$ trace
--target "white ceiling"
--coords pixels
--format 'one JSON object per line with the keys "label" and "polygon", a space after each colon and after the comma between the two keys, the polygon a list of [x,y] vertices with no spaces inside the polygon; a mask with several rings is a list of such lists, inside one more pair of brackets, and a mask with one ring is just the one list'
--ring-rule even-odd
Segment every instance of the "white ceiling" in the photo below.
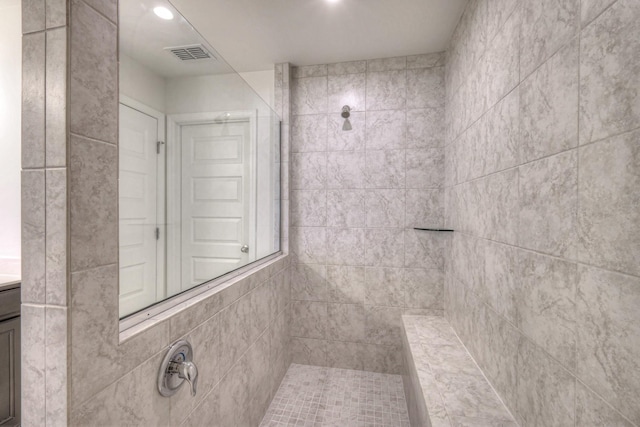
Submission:
{"label": "white ceiling", "polygon": [[272,69],[274,63],[289,62],[296,66],[437,52],[445,50],[467,0],[340,0],[336,3],[331,3],[327,0],[171,0],[175,6],[238,72]]}
{"label": "white ceiling", "polygon": [[[169,77],[224,74],[234,72],[213,48],[208,47],[198,32],[193,30],[189,23],[176,13],[173,20],[162,20],[155,15],[152,9],[156,6],[163,6],[174,9],[166,0],[129,0],[119,2],[119,23],[120,51],[132,59],[148,68],[162,77]],[[202,44],[214,55],[215,59],[195,61],[180,61],[167,50],[167,48],[181,46]]]}

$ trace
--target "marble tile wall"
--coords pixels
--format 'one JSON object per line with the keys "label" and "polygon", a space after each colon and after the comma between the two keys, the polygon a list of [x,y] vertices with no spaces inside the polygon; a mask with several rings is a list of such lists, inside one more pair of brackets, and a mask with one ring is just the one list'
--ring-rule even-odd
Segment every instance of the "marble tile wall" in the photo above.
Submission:
{"label": "marble tile wall", "polygon": [[[289,365],[290,258],[287,253],[217,289],[171,309],[138,332],[122,338],[119,331],[118,306],[117,227],[117,143],[118,113],[117,0],[31,0],[23,2],[23,250],[23,287],[22,308],[23,358],[22,425],[258,425]],[[200,374],[198,395],[193,399],[184,389],[170,399],[161,397],[156,388],[158,366],[169,344],[184,336],[192,342]],[[283,128],[288,128],[289,119],[284,107],[289,104],[289,65],[278,65],[279,87],[278,97],[284,113]],[[288,237],[288,203],[284,202],[282,228]],[[288,154],[289,140],[285,131],[281,149]],[[288,161],[282,161],[283,177],[288,177]]]}
{"label": "marble tile wall", "polygon": [[[292,265],[291,289],[292,307],[291,329],[293,360],[297,363],[399,374],[402,365],[401,346],[401,315],[407,313],[443,313],[445,236],[414,231],[413,227],[441,227],[444,220],[444,54],[435,54],[299,67],[293,69],[291,115],[291,243]],[[343,131],[340,113],[344,105],[351,106],[352,131]]]}
{"label": "marble tile wall", "polygon": [[66,151],[67,121],[66,117],[68,64],[66,59],[68,26],[66,2],[24,1],[22,5],[23,50],[22,159],[22,386],[22,425],[67,425],[67,352],[68,302],[66,289],[68,272],[67,253],[67,187],[68,167]]}
{"label": "marble tile wall", "polygon": [[640,425],[640,285],[640,180],[640,73],[640,3],[632,0],[563,0],[559,1],[471,0],[454,34],[446,64],[445,224],[456,229],[447,257],[445,281],[445,312],[456,331],[517,420],[522,426],[611,425]]}

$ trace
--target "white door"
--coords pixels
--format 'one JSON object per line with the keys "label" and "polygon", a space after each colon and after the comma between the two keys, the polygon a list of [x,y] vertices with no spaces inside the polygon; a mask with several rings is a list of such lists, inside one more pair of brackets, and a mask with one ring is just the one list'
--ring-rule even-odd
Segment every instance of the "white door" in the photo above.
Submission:
{"label": "white door", "polygon": [[159,155],[157,151],[158,131],[158,123],[157,119],[120,103],[119,150],[119,228],[120,256],[119,260],[120,270],[120,313],[121,317],[151,305],[164,296],[158,282],[158,254],[159,250],[158,235],[159,227],[158,222],[159,202]]}
{"label": "white door", "polygon": [[250,212],[253,204],[250,168],[251,150],[249,121],[185,125],[181,126],[181,138],[182,212],[181,242],[182,250],[182,289],[187,289],[247,264],[252,259],[255,250],[252,238]]}

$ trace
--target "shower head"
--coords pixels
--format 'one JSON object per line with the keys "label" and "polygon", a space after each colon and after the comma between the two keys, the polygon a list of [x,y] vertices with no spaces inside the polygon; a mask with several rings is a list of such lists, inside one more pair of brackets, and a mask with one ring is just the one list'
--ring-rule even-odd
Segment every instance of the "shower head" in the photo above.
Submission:
{"label": "shower head", "polygon": [[343,106],[341,115],[345,120],[345,121],[342,128],[343,131],[350,131],[353,129],[349,120],[350,114],[350,108],[348,105],[344,105],[346,106]]}

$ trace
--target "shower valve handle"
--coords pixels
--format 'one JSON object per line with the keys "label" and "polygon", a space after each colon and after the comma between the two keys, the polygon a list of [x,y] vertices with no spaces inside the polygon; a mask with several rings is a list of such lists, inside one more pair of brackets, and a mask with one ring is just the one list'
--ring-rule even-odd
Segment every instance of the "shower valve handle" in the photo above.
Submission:
{"label": "shower valve handle", "polygon": [[191,390],[191,395],[195,397],[197,391],[198,371],[196,366],[193,362],[189,361],[172,361],[169,365],[169,372],[177,374],[179,378],[185,380],[189,383]]}

